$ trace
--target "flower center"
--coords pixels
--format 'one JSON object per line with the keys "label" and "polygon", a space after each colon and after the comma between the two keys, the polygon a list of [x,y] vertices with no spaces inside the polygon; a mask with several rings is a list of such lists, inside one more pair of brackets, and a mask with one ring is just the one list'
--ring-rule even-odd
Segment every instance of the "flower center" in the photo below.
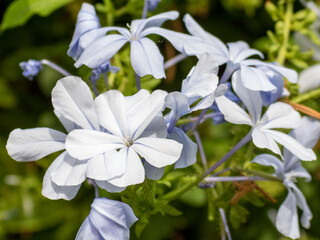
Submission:
{"label": "flower center", "polygon": [[132,139],[130,137],[126,137],[124,140],[124,144],[128,147],[130,147],[133,143]]}

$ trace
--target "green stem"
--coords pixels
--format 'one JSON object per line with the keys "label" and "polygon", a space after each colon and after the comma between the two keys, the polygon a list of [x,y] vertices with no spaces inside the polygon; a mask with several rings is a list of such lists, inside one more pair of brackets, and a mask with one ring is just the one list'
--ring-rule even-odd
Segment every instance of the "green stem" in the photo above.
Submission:
{"label": "green stem", "polygon": [[258,176],[271,181],[283,182],[283,179],[267,174],[266,173],[254,170],[238,168],[234,168],[230,169],[233,170],[237,172],[243,172],[251,174],[255,176]]}
{"label": "green stem", "polygon": [[290,34],[291,26],[291,21],[293,14],[293,4],[294,0],[287,0],[286,13],[285,12],[284,23],[283,38],[283,42],[278,54],[276,62],[277,61],[280,65],[284,65],[286,58],[287,51],[289,38]]}
{"label": "green stem", "polygon": [[319,97],[320,95],[320,88],[313,90],[306,93],[300,95],[290,100],[293,103],[299,103],[315,97]]}
{"label": "green stem", "polygon": [[114,11],[113,2],[112,4],[111,0],[104,0],[105,7],[106,11],[106,26],[113,26],[114,21],[114,17],[113,13]]}

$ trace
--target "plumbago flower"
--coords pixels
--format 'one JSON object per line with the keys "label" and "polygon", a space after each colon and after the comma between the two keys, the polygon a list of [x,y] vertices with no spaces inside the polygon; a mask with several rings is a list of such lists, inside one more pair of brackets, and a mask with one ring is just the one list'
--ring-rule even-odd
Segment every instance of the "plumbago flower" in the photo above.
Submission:
{"label": "plumbago flower", "polygon": [[166,92],[159,90],[155,91],[151,94],[145,90],[141,90],[133,96],[125,97],[118,90],[111,90],[98,96],[95,100],[95,105],[100,122],[103,129],[102,131],[90,129],[77,129],[68,134],[66,142],[66,148],[69,154],[81,161],[85,161],[89,159],[88,164],[87,176],[98,181],[104,181],[121,188],[130,185],[142,183],[145,177],[145,170],[139,155],[147,162],[158,169],[174,163],[179,159],[183,145],[171,139],[166,139],[167,131],[165,120],[160,114],[164,104],[164,100],[167,95]]}
{"label": "plumbago flower", "polygon": [[29,79],[29,80],[33,80],[33,79],[42,69],[42,65],[40,61],[30,59],[30,60],[26,61],[28,62],[23,62],[19,63],[20,68],[23,70],[23,76]]}
{"label": "plumbago flower", "polygon": [[276,128],[295,128],[300,124],[301,118],[298,112],[293,109],[290,105],[280,102],[272,103],[261,118],[262,106],[262,101],[259,92],[250,90],[244,87],[240,78],[240,73],[238,70],[233,76],[232,85],[235,92],[249,111],[250,116],[239,106],[224,96],[217,98],[216,102],[226,121],[236,124],[244,124],[252,126],[252,140],[255,145],[260,148],[266,148],[281,156],[281,152],[277,143],[282,145],[296,156],[302,160],[315,160],[316,156],[312,150],[303,146],[292,137],[284,133],[271,129]]}
{"label": "plumbago flower", "polygon": [[228,47],[220,40],[207,32],[187,13],[184,17],[184,21],[187,28],[190,33],[204,41],[202,43],[191,45],[185,45],[185,52],[189,55],[198,55],[206,52],[211,54],[215,58],[219,65],[226,63],[226,68],[221,80],[221,83],[225,83],[236,70],[240,71],[240,78],[244,86],[249,89],[257,91],[276,91],[277,87],[269,79],[262,67],[273,71],[287,78],[289,82],[296,83],[297,81],[297,73],[293,70],[270,63],[266,63],[256,59],[246,59],[254,55],[257,55],[263,59],[262,53],[257,50],[249,48],[248,44],[242,41],[231,43],[227,43]]}
{"label": "plumbago flower", "polygon": [[[311,180],[311,176],[302,166],[299,158],[290,153],[286,148],[284,148],[282,161],[272,155],[264,154],[259,155],[251,161],[266,166],[272,166],[275,170],[275,175],[284,180],[283,183],[286,187],[288,191],[288,195],[287,197],[280,207],[276,217],[276,226],[279,231],[286,236],[295,239],[300,238],[297,209],[298,206],[303,212],[300,220],[303,227],[308,229],[310,226],[310,221],[312,217],[312,214],[306,202],[306,200],[302,193],[294,183],[297,177],[301,177],[309,181]],[[304,117],[301,122],[298,128],[295,129],[289,134],[306,147],[313,148],[317,142],[320,135],[320,123],[307,117]]]}
{"label": "plumbago flower", "polygon": [[[54,108],[54,112],[68,132],[79,128],[100,130],[98,118],[94,106],[93,98],[89,87],[78,77],[73,76],[60,79],[57,83],[52,92],[52,101]],[[34,128],[32,129],[16,129],[11,132],[6,147],[8,152],[11,157],[17,161],[22,162],[36,161],[52,153],[65,149],[66,134],[49,128]],[[57,199],[62,198],[68,200],[73,199],[86,177],[87,165],[88,160],[80,161],[72,157],[65,151],[55,159],[48,169],[44,177],[43,184],[42,194],[51,199]]]}
{"label": "plumbago flower", "polygon": [[157,78],[164,78],[165,74],[163,64],[163,58],[155,43],[146,37],[147,35],[154,34],[160,35],[170,41],[175,48],[180,52],[184,52],[184,45],[195,44],[200,40],[194,37],[185,34],[179,33],[161,28],[159,27],[167,20],[175,20],[179,15],[179,13],[175,11],[171,11],[153,16],[147,19],[133,20],[130,25],[130,32],[128,29],[120,27],[109,27],[101,28],[101,31],[109,32],[110,31],[117,31],[121,34],[111,34],[101,37],[96,40],[85,49],[78,60],[75,64],[76,68],[84,64],[91,68],[95,68],[108,61],[128,42],[130,42],[131,49],[130,56],[132,65],[136,74],[141,77],[150,74]]}
{"label": "plumbago flower", "polygon": [[100,24],[99,19],[96,14],[95,9],[92,5],[87,3],[83,3],[78,15],[77,18],[76,28],[71,42],[68,50],[67,54],[75,60],[77,60],[85,49],[95,40],[105,35],[109,28],[100,28]]}
{"label": "plumbago flower", "polygon": [[[224,94],[227,90],[227,86],[223,84],[218,86],[218,78],[217,74],[218,70],[218,66],[214,59],[208,54],[203,54],[195,67],[190,72],[187,77],[182,83],[181,92],[174,92],[167,94],[165,106],[173,110],[166,116],[166,120],[169,125],[168,128],[168,137],[182,143],[184,146],[181,156],[177,163],[175,164],[175,168],[184,168],[193,164],[196,162],[196,157],[197,149],[196,144],[192,142],[186,134],[179,128],[175,127],[176,123],[181,117],[194,111],[210,107],[213,103],[216,97]],[[190,106],[194,103],[201,99],[195,106]]]}
{"label": "plumbago flower", "polygon": [[94,240],[100,240],[104,239],[113,240],[129,240],[130,235],[129,228],[139,219],[137,219],[129,205],[121,202],[104,198],[96,198],[91,205],[91,210],[88,216],[83,223],[80,228],[76,237],[76,240],[85,240],[89,239]]}

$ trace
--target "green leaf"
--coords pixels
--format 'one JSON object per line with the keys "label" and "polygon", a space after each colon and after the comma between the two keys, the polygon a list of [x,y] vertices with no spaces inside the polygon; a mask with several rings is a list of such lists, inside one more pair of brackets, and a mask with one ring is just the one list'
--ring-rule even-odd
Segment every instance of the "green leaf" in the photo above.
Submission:
{"label": "green leaf", "polygon": [[14,108],[17,104],[17,99],[16,97],[8,85],[3,78],[0,77],[0,108],[10,109]]}
{"label": "green leaf", "polygon": [[75,0],[16,0],[10,4],[4,15],[3,20],[1,24],[0,30],[3,31],[7,29],[13,28],[15,27],[24,25],[33,15],[37,14],[43,17],[50,15],[54,11],[59,8]]}
{"label": "green leaf", "polygon": [[159,212],[163,214],[168,214],[172,216],[178,216],[182,215],[182,212],[178,210],[172,206],[168,204],[168,201],[162,200],[158,200],[155,205],[155,210],[154,208],[153,213],[155,213]]}
{"label": "green leaf", "polygon": [[149,223],[149,214],[148,212],[144,214],[143,214],[140,218],[136,224],[135,231],[137,237],[139,238],[142,232]]}
{"label": "green leaf", "polygon": [[245,222],[248,214],[250,213],[245,209],[245,208],[240,205],[234,205],[236,206],[231,206],[230,210],[229,217],[231,224],[235,229],[239,228],[240,224]]}

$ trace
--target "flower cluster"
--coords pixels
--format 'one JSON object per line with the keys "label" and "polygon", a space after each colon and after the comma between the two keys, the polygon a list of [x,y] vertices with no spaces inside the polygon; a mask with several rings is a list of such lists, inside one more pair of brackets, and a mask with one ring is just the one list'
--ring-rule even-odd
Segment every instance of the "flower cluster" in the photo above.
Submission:
{"label": "flower cluster", "polygon": [[[260,154],[251,161],[258,164],[274,167],[276,179],[281,180],[289,192],[277,215],[276,228],[284,235],[293,238],[299,237],[297,206],[303,210],[301,221],[303,227],[308,228],[312,214],[302,193],[294,183],[295,177],[302,177],[309,180],[310,176],[302,166],[300,160],[308,161],[315,160],[316,156],[312,149],[320,135],[320,122],[301,116],[291,105],[276,100],[289,94],[284,87],[284,78],[294,84],[299,79],[296,71],[276,64],[249,58],[255,55],[263,58],[262,53],[242,41],[226,44],[206,31],[187,13],[184,17],[184,22],[189,34],[172,31],[160,27],[165,21],[178,19],[179,14],[175,11],[166,12],[144,19],[133,20],[129,25],[129,29],[121,27],[101,27],[93,5],[84,3],[78,15],[76,28],[67,54],[76,61],[75,66],[85,65],[93,70],[89,80],[93,82],[94,98],[89,86],[80,78],[75,76],[67,76],[57,81],[52,91],[52,102],[55,114],[65,128],[66,133],[49,128],[15,129],[10,133],[6,148],[12,158],[20,162],[36,161],[54,152],[62,151],[50,166],[44,176],[42,194],[51,199],[74,199],[83,181],[88,180],[95,186],[110,192],[121,192],[128,187],[143,183],[145,179],[158,180],[162,177],[167,166],[174,165],[170,170],[189,167],[197,162],[198,148],[204,166],[201,175],[180,190],[170,192],[159,200],[173,199],[197,184],[227,160],[241,147],[252,139],[254,145],[261,149],[267,149],[283,159],[281,160],[270,154]],[[165,78],[164,59],[155,43],[146,36],[155,34],[165,38],[184,56],[197,56],[199,60],[182,82],[181,91],[169,92],[157,89],[151,93],[137,85],[138,92],[130,96],[125,96],[118,90],[111,89],[99,94],[95,84],[102,73],[106,75],[110,71],[116,74],[119,68],[111,66],[112,58],[126,43],[130,43],[130,57],[132,66],[138,78],[147,75],[151,75],[156,78]],[[91,206],[92,210],[80,228],[76,239],[129,239],[129,228],[137,219],[129,205],[121,202],[104,198],[96,198]],[[219,161],[209,167],[197,130],[198,124],[211,117],[217,123],[224,121],[234,124],[243,124],[251,127],[249,133]],[[33,61],[22,65],[26,77],[33,77],[42,67]],[[179,120],[187,120],[199,110],[203,110],[201,114],[190,121],[191,127],[180,127]],[[155,9],[159,1],[146,1],[150,11]],[[278,129],[294,129],[289,135]],[[224,210],[220,208],[221,217],[226,225]],[[195,135],[196,143],[191,140],[191,135]]]}

